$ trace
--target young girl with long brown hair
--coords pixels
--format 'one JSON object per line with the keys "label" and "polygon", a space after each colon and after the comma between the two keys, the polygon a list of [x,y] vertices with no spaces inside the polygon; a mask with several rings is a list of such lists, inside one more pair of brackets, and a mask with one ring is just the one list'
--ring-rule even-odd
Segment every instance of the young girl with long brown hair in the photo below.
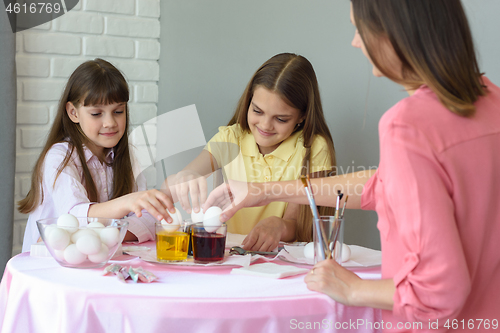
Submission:
{"label": "young girl with long brown hair", "polygon": [[32,244],[36,243],[40,236],[36,224],[37,219],[54,218],[66,213],[72,214],[78,217],[96,217],[121,218],[133,211],[138,216],[142,215],[141,210],[145,209],[158,219],[169,218],[164,206],[172,207],[168,196],[156,190],[145,191],[146,187],[143,177],[134,178],[128,139],[128,127],[129,121],[128,108],[129,92],[127,83],[120,71],[107,61],[100,59],[96,59],[81,64],[70,77],[60,101],[55,119],[42,152],[36,163],[33,171],[30,191],[25,198],[18,203],[19,212],[29,214],[24,237],[23,251],[29,251]]}
{"label": "young girl with long brown hair", "polygon": [[[200,176],[221,168],[226,178],[262,182],[296,179],[303,175],[314,177],[326,176],[334,172],[336,164],[333,141],[324,117],[316,75],[310,62],[302,56],[289,53],[283,53],[274,56],[267,61],[255,72],[242,95],[235,112],[227,126],[220,127],[218,132],[210,141],[203,152],[182,171],[166,179],[175,199],[179,199],[184,210],[191,211],[188,193],[190,193],[194,211],[198,212],[206,197],[206,179]],[[228,222],[228,230],[233,233],[248,235],[243,242],[244,248],[265,251],[274,249],[280,241],[312,241],[312,217],[309,207],[281,202],[276,202],[263,207],[244,209]],[[328,214],[327,209],[321,208],[321,214]]]}

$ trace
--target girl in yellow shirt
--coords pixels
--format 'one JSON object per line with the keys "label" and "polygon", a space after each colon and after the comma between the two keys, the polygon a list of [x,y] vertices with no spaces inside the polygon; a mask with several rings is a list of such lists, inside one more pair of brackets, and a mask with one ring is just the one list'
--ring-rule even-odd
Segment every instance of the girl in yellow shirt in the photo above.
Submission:
{"label": "girl in yellow shirt", "polygon": [[[308,174],[312,177],[330,176],[335,168],[335,152],[332,138],[324,117],[316,75],[310,62],[303,56],[282,52],[267,61],[255,72],[241,97],[235,112],[228,125],[220,127],[218,132],[209,142],[201,154],[180,172],[167,178],[166,186],[175,201],[179,200],[183,209],[190,214],[192,210],[199,212],[200,206],[206,201],[207,193],[206,177],[219,168],[227,179],[236,179],[249,182],[263,182],[283,180],[293,180]],[[266,206],[242,209],[227,223],[229,232],[248,235],[243,242],[243,246],[247,249],[266,251],[274,249],[280,241],[312,241],[312,216],[308,206],[274,202]],[[332,214],[325,208],[320,208],[320,214]]]}

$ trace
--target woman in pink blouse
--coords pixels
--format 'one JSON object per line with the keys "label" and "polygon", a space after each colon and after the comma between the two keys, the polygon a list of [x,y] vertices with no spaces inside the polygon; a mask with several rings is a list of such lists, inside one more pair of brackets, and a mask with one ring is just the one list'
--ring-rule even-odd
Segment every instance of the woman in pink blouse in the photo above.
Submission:
{"label": "woman in pink blouse", "polygon": [[[324,293],[339,302],[354,306],[369,306],[383,309],[384,330],[393,331],[437,332],[452,329],[463,331],[497,329],[500,318],[500,258],[497,239],[500,235],[500,153],[500,89],[479,71],[468,23],[460,0],[352,0],[351,20],[357,29],[351,45],[361,50],[372,63],[374,76],[385,76],[403,86],[410,95],[385,113],[379,123],[380,163],[378,170],[331,177],[326,180],[313,180],[313,186],[329,186],[327,193],[335,193],[338,189],[349,195],[348,208],[377,210],[382,248],[382,279],[377,281],[363,280],[331,259],[318,263],[305,279],[309,289]],[[241,207],[265,204],[271,201],[308,202],[299,181],[261,184],[233,184],[230,189],[236,206],[226,211],[223,221]],[[210,194],[206,207],[216,202],[224,204],[222,187]],[[330,196],[315,193],[317,205],[331,205],[334,201]],[[362,195],[356,195],[358,186],[363,186]]]}

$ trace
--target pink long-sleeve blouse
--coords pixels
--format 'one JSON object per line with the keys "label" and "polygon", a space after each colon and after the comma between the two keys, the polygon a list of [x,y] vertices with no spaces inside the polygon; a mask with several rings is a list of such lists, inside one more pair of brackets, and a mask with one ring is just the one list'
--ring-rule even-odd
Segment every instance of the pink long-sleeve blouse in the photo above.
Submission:
{"label": "pink long-sleeve blouse", "polygon": [[[384,311],[383,316],[386,330],[390,325],[396,331],[407,331],[402,323],[408,322],[418,329],[408,331],[423,332],[437,332],[455,327],[460,331],[482,330],[487,321],[500,320],[500,89],[483,76],[488,94],[476,101],[476,114],[469,118],[460,117],[446,109],[428,87],[422,86],[411,96],[401,101],[385,113],[379,124],[380,148],[380,162],[377,173],[366,183],[362,197],[362,208],[377,211],[382,250],[382,277],[393,279],[396,287],[393,311]],[[436,323],[441,329],[435,331]],[[422,323],[421,329],[416,323]]]}
{"label": "pink long-sleeve blouse", "polygon": [[[37,242],[40,236],[35,222],[40,219],[56,218],[63,214],[69,213],[78,217],[88,217],[89,206],[94,203],[89,200],[84,184],[83,170],[79,159],[75,150],[67,165],[56,179],[58,169],[65,157],[69,148],[68,142],[54,144],[47,153],[42,170],[43,175],[42,186],[44,196],[43,201],[29,216],[24,235],[22,252],[30,251],[31,245]],[[101,163],[97,157],[85,146],[83,148],[86,162],[97,189],[98,194],[97,203],[106,202],[111,198],[113,187],[113,171],[111,166]],[[138,218],[132,214],[128,219],[129,223],[128,230],[138,237],[139,241],[143,241],[154,238],[154,218],[144,212],[143,218]],[[146,181],[143,175],[138,175],[136,179],[137,191],[146,190]],[[108,163],[112,161],[114,157],[112,149],[106,157]]]}

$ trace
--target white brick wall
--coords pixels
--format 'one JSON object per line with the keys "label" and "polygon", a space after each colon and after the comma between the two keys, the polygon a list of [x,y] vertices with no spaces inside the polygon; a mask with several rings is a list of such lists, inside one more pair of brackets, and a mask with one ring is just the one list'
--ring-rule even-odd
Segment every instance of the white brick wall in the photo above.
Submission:
{"label": "white brick wall", "polygon": [[[159,42],[160,26],[160,0],[80,0],[79,4],[68,13],[52,21],[31,29],[16,34],[17,86],[18,87],[16,167],[15,200],[20,200],[26,195],[30,187],[32,169],[43,145],[54,117],[58,102],[68,78],[77,66],[87,60],[99,57],[109,61],[119,68],[125,75],[130,87],[130,112],[132,128],[156,116],[157,112],[160,46]],[[14,235],[13,254],[20,253],[27,216],[19,213],[14,207]],[[154,170],[147,170],[148,183],[154,187]]]}

